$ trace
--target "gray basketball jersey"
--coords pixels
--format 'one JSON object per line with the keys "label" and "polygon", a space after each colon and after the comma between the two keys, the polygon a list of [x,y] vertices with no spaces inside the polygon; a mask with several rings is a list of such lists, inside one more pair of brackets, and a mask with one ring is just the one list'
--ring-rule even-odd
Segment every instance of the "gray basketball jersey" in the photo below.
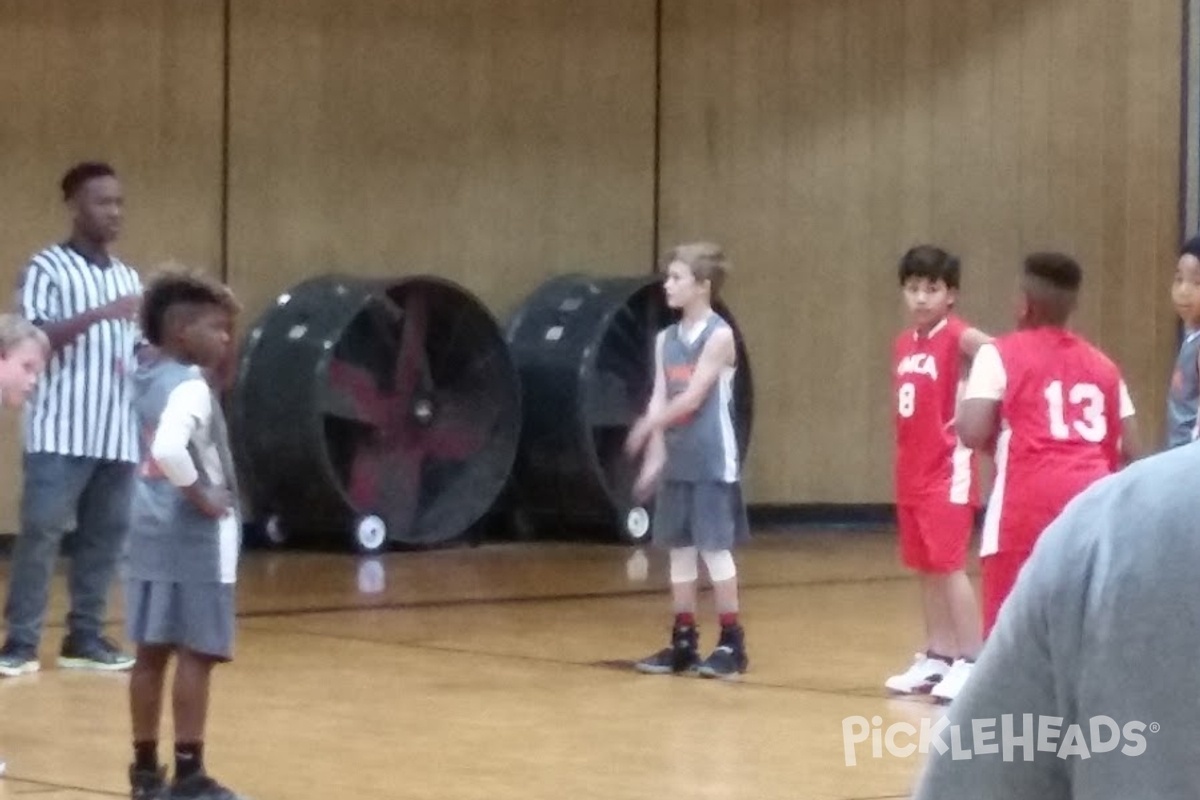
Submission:
{"label": "gray basketball jersey", "polygon": [[[161,417],[174,390],[185,382],[205,379],[200,369],[163,357],[154,363],[140,366],[134,377],[134,404],[142,440],[142,459],[135,484],[129,535],[129,577],[142,580],[177,582],[232,582],[231,570],[236,568],[237,549],[240,544],[240,525],[237,514],[220,521],[204,516],[157,468],[151,455],[151,447]],[[213,416],[201,423],[188,447],[203,484],[230,486],[236,498],[236,484],[227,434],[218,399],[213,395]]]}
{"label": "gray basketball jersey", "polygon": [[[664,436],[667,452],[667,463],[664,469],[664,479],[691,482],[735,482],[739,480],[738,450],[732,415],[734,367],[724,371],[694,414],[666,429]],[[669,401],[686,389],[705,346],[715,331],[729,327],[726,320],[712,312],[695,337],[686,337],[679,324],[671,325],[664,333],[662,345],[662,361]]]}
{"label": "gray basketball jersey", "polygon": [[1176,447],[1192,442],[1197,423],[1197,404],[1200,400],[1200,369],[1197,364],[1200,357],[1200,330],[1187,331],[1176,360],[1168,396],[1167,411],[1168,428],[1167,441],[1168,447]]}

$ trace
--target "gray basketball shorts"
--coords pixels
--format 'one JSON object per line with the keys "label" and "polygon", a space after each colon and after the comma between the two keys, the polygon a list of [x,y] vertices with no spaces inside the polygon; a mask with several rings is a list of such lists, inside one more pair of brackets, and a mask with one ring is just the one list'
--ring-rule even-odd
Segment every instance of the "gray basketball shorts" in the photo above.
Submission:
{"label": "gray basketball shorts", "polygon": [[668,481],[660,486],[655,502],[652,532],[652,540],[655,546],[665,548],[695,547],[702,551],[712,552],[731,549],[750,538],[748,521],[740,483],[712,481],[702,482]]}
{"label": "gray basketball shorts", "polygon": [[235,585],[230,583],[208,582],[176,582],[127,579],[126,584],[125,614],[127,635],[131,642],[141,645],[167,645],[184,649],[222,661],[232,660],[236,620]]}

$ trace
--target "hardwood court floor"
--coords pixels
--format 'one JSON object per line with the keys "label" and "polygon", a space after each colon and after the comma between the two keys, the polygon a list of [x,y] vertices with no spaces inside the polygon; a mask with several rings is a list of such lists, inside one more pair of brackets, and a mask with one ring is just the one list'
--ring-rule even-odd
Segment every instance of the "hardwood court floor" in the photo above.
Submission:
{"label": "hardwood court floor", "polygon": [[[607,545],[507,544],[364,560],[348,555],[250,552],[244,556],[240,588],[241,617],[237,661],[216,671],[206,759],[214,775],[258,800],[347,798],[660,800],[665,797],[735,800],[873,799],[908,797],[922,756],[872,758],[869,744],[858,745],[856,766],[847,766],[841,722],[852,715],[913,724],[943,712],[924,700],[887,698],[882,679],[906,665],[920,636],[916,585],[897,565],[889,532],[831,531],[762,535],[742,552],[743,614],[753,664],[740,683],[635,674],[627,663],[664,645],[668,626],[664,560],[657,554]],[[33,797],[48,800],[126,795],[129,740],[124,676],[59,671],[52,663],[62,632],[65,586],[57,579],[41,674],[0,681],[0,753],[9,763],[0,798]],[[707,594],[701,619],[703,649],[714,646],[715,626]],[[114,592],[113,631],[120,639],[120,596]],[[169,757],[169,726],[161,754]]]}

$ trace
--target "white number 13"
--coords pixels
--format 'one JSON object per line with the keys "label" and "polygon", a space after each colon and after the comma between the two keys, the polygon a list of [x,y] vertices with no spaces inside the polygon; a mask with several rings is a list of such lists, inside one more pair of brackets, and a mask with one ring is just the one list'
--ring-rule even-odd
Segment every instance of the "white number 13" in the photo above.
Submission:
{"label": "white number 13", "polygon": [[1103,441],[1107,433],[1107,422],[1105,412],[1105,398],[1103,392],[1095,384],[1083,383],[1072,385],[1065,399],[1074,407],[1082,406],[1080,413],[1081,418],[1074,420],[1069,427],[1064,414],[1064,395],[1062,381],[1053,381],[1044,392],[1048,403],[1051,434],[1058,440],[1068,440],[1072,429],[1085,441],[1099,443]]}

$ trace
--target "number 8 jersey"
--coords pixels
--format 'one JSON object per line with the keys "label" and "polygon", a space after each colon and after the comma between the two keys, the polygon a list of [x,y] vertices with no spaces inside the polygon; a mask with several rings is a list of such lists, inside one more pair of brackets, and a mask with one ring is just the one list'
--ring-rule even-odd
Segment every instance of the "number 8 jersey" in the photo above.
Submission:
{"label": "number 8 jersey", "polygon": [[1105,354],[1078,335],[1061,328],[1037,327],[1002,336],[981,348],[974,362],[964,397],[999,401],[1000,431],[996,444],[996,475],[981,537],[981,556],[1001,552],[1030,552],[1042,532],[1077,494],[1119,467],[1122,421],[1134,415],[1133,405],[1119,369]]}
{"label": "number 8 jersey", "polygon": [[930,501],[947,502],[963,505],[976,503],[972,454],[959,443],[953,425],[964,359],[960,339],[970,326],[951,314],[923,335],[911,327],[895,339],[893,350],[893,396],[896,438],[895,469],[896,500],[898,505],[915,505]]}

